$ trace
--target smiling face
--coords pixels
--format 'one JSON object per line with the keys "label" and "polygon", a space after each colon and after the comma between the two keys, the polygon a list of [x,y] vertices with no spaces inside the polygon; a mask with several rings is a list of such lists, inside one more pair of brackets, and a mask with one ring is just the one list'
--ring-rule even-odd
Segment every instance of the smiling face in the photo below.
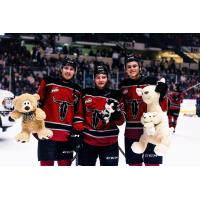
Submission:
{"label": "smiling face", "polygon": [[126,64],[126,72],[128,76],[132,79],[138,79],[140,75],[140,67],[138,63],[139,62],[133,61],[129,62]]}
{"label": "smiling face", "polygon": [[108,78],[106,74],[97,74],[95,77],[95,83],[96,87],[100,89],[104,89],[106,86],[108,82]]}
{"label": "smiling face", "polygon": [[75,70],[74,67],[68,65],[64,66],[61,70],[61,76],[66,80],[71,80],[75,74]]}

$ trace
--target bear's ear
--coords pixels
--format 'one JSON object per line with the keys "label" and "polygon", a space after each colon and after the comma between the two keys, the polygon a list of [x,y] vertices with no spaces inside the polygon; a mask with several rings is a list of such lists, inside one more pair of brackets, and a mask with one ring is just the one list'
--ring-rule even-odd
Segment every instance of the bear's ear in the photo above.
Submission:
{"label": "bear's ear", "polygon": [[143,116],[144,118],[147,117],[147,112],[143,112]]}
{"label": "bear's ear", "polygon": [[40,99],[40,96],[37,94],[32,95],[35,97],[37,101]]}
{"label": "bear's ear", "polygon": [[136,92],[138,96],[142,96],[142,89],[140,88],[136,88]]}

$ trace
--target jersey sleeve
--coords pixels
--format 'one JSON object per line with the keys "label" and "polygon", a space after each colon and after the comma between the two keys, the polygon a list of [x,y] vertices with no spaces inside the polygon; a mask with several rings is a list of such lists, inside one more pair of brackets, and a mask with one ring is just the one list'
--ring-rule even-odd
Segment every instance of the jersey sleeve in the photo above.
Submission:
{"label": "jersey sleeve", "polygon": [[117,109],[120,109],[116,112],[118,112],[118,118],[117,116],[115,120],[114,120],[116,125],[119,126],[121,126],[126,120],[126,115],[124,109],[124,101],[123,96],[121,92],[121,90],[118,90],[116,95],[118,96],[119,108]]}
{"label": "jersey sleeve", "polygon": [[167,101],[169,101],[167,97],[165,97],[160,103],[160,105],[162,109],[163,113],[164,112],[168,111],[169,102]]}
{"label": "jersey sleeve", "polygon": [[44,100],[46,91],[46,83],[45,79],[43,79],[40,84],[37,92],[39,94],[40,98],[40,101],[39,99],[40,104],[42,104]]}

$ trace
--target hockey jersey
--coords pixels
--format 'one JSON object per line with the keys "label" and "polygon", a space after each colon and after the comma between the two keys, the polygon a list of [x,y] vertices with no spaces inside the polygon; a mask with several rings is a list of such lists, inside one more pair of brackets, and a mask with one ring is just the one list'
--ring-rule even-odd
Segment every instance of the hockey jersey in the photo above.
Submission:
{"label": "hockey jersey", "polygon": [[183,94],[179,92],[170,92],[168,93],[169,105],[169,110],[180,110],[180,105],[183,101]]}
{"label": "hockey jersey", "polygon": [[[128,78],[121,82],[120,87],[121,92],[123,97],[124,109],[126,116],[127,120],[125,132],[125,137],[133,139],[139,139],[141,135],[143,132],[143,126],[140,121],[142,116],[144,112],[147,112],[147,107],[146,103],[143,102],[142,97],[137,95],[136,90],[136,88],[143,88],[147,86],[148,85],[156,85],[157,81],[157,79],[152,77],[147,77],[141,76],[139,79],[135,80]],[[162,103],[161,101],[160,104],[163,111],[167,111],[167,100],[165,97]]]}
{"label": "hockey jersey", "polygon": [[104,110],[105,106],[109,99],[113,99],[119,102],[120,98],[120,92],[115,90],[113,90],[106,88],[107,89],[100,90],[96,88],[90,88],[83,90],[83,96],[84,128],[84,142],[91,145],[96,146],[107,146],[112,144],[117,143],[118,139],[119,130],[117,126],[118,125],[122,125],[125,121],[125,117],[123,112],[119,112],[121,113],[119,118],[117,119],[110,118],[108,123],[107,123],[102,119],[101,114]]}
{"label": "hockey jersey", "polygon": [[79,86],[72,81],[67,81],[63,79],[58,78],[46,77],[41,82],[38,91],[39,96],[40,94],[40,106],[44,111],[46,113],[45,126],[53,131],[53,136],[50,140],[57,141],[68,141],[70,134],[74,128],[79,131],[83,130],[83,118],[82,107],[81,90]]}

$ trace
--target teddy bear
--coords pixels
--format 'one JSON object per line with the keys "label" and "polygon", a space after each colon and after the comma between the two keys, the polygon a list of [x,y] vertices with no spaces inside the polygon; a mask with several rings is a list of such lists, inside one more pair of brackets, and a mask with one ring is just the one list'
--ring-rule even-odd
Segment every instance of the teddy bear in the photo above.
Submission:
{"label": "teddy bear", "polygon": [[140,138],[138,142],[134,142],[131,147],[133,151],[134,152],[140,154],[144,152],[146,148],[148,143],[151,143],[155,145],[154,151],[157,155],[161,156],[165,155],[169,147],[170,143],[170,130],[169,130],[167,114],[163,112],[159,103],[160,97],[162,95],[158,91],[159,84],[165,83],[165,79],[161,79],[157,84],[158,85],[150,85],[143,88],[137,88],[136,91],[138,95],[142,97],[143,101],[147,104],[147,112],[156,112],[158,116],[154,119],[155,133],[153,134],[149,134],[143,133]]}
{"label": "teddy bear", "polygon": [[162,119],[160,115],[156,112],[144,112],[142,117],[141,118],[141,123],[143,124],[144,130],[144,134],[150,135],[154,135],[156,132],[155,125],[161,122]]}
{"label": "teddy bear", "polygon": [[45,127],[45,123],[44,120],[46,116],[45,112],[41,109],[37,107],[40,96],[37,94],[32,95],[32,94],[25,93],[17,97],[13,100],[14,110],[11,112],[10,117],[15,120],[21,118],[22,116],[22,131],[18,134],[16,136],[16,140],[23,143],[29,141],[31,132],[32,133],[37,133],[39,139],[48,139],[52,137],[53,136],[53,132]]}

